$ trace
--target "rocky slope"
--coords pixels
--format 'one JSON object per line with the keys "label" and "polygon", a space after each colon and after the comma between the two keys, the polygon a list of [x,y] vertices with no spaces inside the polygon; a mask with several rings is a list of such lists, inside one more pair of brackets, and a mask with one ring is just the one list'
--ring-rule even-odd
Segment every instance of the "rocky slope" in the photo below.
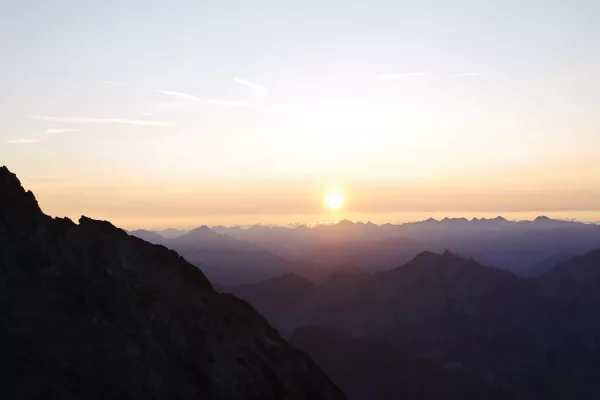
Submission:
{"label": "rocky slope", "polygon": [[[335,330],[351,336],[383,339],[409,355],[432,360],[440,367],[482,380],[518,399],[592,399],[600,396],[600,322],[600,251],[594,251],[563,263],[541,278],[526,278],[446,252],[440,255],[424,251],[408,263],[390,271],[373,274],[349,274],[336,276],[326,283],[307,288],[299,301],[277,301],[290,287],[289,280],[271,280],[262,284],[223,288],[224,292],[242,296],[266,316],[275,327],[286,334],[302,327],[313,326]],[[316,360],[323,355],[313,351]]]}
{"label": "rocky slope", "polygon": [[390,343],[384,340],[371,338],[357,338],[337,332],[314,327],[297,329],[290,338],[290,343],[312,354],[323,370],[341,387],[351,400],[387,400],[408,399],[431,400],[467,400],[471,399],[506,400],[511,398],[509,394],[480,380],[464,376],[441,368],[429,360],[420,359],[406,354]]}
{"label": "rocky slope", "polygon": [[24,191],[15,175],[2,166],[0,170],[0,342],[2,346],[0,389],[0,398],[113,399],[343,399],[344,395],[304,352],[291,348],[249,304],[230,295],[218,295],[204,275],[175,252],[131,236],[107,222],[95,221],[83,216],[77,225],[68,219],[52,219],[42,213],[33,194]]}

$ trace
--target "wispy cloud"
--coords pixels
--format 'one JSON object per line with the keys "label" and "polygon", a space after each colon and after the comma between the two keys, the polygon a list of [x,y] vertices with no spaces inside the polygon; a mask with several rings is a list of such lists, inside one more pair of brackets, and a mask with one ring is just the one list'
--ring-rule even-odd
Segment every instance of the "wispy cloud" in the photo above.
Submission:
{"label": "wispy cloud", "polygon": [[379,74],[377,75],[377,79],[381,81],[387,81],[404,80],[413,78],[423,76],[426,74],[422,72],[411,72],[409,73],[385,73]]}
{"label": "wispy cloud", "polygon": [[123,87],[127,85],[126,84],[121,82],[111,81],[104,81],[103,83],[108,85],[119,86]]}
{"label": "wispy cloud", "polygon": [[175,124],[168,122],[164,122],[140,120],[131,119],[109,118],[95,118],[73,117],[65,117],[43,116],[31,116],[32,119],[54,122],[71,123],[82,123],[105,124],[122,124],[129,125],[152,126],[175,126]]}
{"label": "wispy cloud", "polygon": [[78,131],[78,129],[60,128],[62,129],[47,129],[43,131],[36,133],[36,135],[46,135],[63,133],[72,132]]}
{"label": "wispy cloud", "polygon": [[[35,133],[36,136],[41,136],[62,133],[78,131],[78,129],[74,129],[62,128],[60,129],[56,128],[46,129],[46,130]],[[33,144],[42,141],[42,139],[38,137],[35,138],[21,138],[10,140],[9,139],[8,143],[19,144]]]}
{"label": "wispy cloud", "polygon": [[468,72],[466,73],[461,73],[453,74],[449,74],[450,77],[468,77],[479,76],[483,74],[476,72]]}
{"label": "wispy cloud", "polygon": [[245,102],[236,101],[232,101],[219,99],[212,99],[208,101],[210,102],[208,103],[219,105],[231,107],[242,108],[250,108],[253,107],[249,104]]}
{"label": "wispy cloud", "polygon": [[250,88],[249,94],[253,99],[258,100],[262,100],[266,98],[270,95],[271,91],[264,86],[259,84],[254,83],[238,77],[231,78],[236,82],[242,85],[246,86]]}
{"label": "wispy cloud", "polygon": [[32,138],[19,138],[21,139],[17,139],[9,140],[8,143],[19,144],[32,144],[37,143],[41,140],[40,139]]}
{"label": "wispy cloud", "polygon": [[180,92],[171,91],[167,90],[155,89],[153,91],[157,93],[165,94],[165,95],[185,101],[192,101],[197,102],[201,100],[196,96]]}

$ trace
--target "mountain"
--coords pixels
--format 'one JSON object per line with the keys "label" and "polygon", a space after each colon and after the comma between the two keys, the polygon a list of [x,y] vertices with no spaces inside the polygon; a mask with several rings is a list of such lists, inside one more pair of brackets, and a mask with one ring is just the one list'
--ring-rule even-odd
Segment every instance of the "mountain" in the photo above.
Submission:
{"label": "mountain", "polygon": [[141,230],[127,231],[131,235],[137,237],[153,244],[165,244],[169,242],[169,240],[163,236],[153,231],[145,230],[139,229]]}
{"label": "mountain", "polygon": [[531,265],[523,273],[524,276],[529,276],[536,277],[541,276],[552,270],[556,266],[574,257],[574,255],[570,254],[555,254],[543,259],[538,262]]}
{"label": "mountain", "polygon": [[542,277],[547,294],[555,302],[555,310],[559,313],[561,318],[569,320],[569,332],[581,341],[591,344],[593,348],[600,348],[600,320],[596,317],[600,316],[600,250],[596,250],[580,256],[574,257],[556,266]]}
{"label": "mountain", "polygon": [[214,246],[228,248],[235,246],[251,249],[256,247],[249,243],[238,240],[226,235],[220,234],[205,225],[203,225],[188,232],[172,240],[174,244],[181,245],[191,244],[194,245],[202,245],[214,247]]}
{"label": "mountain", "polygon": [[439,221],[432,218],[424,221],[395,225],[391,224],[377,225],[370,223],[355,223],[345,220],[337,224],[290,228],[281,227],[219,228],[219,232],[253,243],[262,248],[286,258],[297,257],[327,266],[351,263],[371,272],[392,269],[400,263],[405,263],[424,250],[439,252],[449,249],[458,254],[476,259],[523,276],[538,276],[548,269],[547,263],[565,255],[581,254],[600,247],[600,226],[571,221],[563,221],[541,216],[532,221],[509,221],[502,217],[487,219],[445,218]]}
{"label": "mountain", "polygon": [[295,327],[301,325],[302,317],[307,300],[318,290],[318,286],[312,282],[297,275],[293,274],[287,274],[256,284],[241,285],[233,287],[223,286],[215,288],[223,293],[234,292],[236,296],[242,299],[248,299],[255,308],[269,321],[274,321],[279,332],[285,335],[289,335]]}
{"label": "mountain", "polygon": [[131,399],[343,399],[344,395],[304,352],[290,347],[249,304],[230,295],[218,294],[204,275],[175,252],[131,236],[107,222],[82,217],[77,225],[67,218],[51,218],[42,213],[33,194],[24,190],[15,175],[3,166],[0,170],[0,340],[2,344],[0,398],[25,399],[37,398],[88,399],[124,398]]}
{"label": "mountain", "polygon": [[521,276],[540,276],[557,264],[576,254],[581,254],[600,247],[600,225],[557,220],[541,216],[532,221],[509,221],[501,216],[489,219],[445,218],[439,221],[432,218],[424,221],[396,225],[390,224],[381,225],[343,220],[336,224],[287,227],[258,225],[245,228],[216,226],[211,228],[203,226],[173,239],[168,239],[147,231],[135,231],[131,233],[154,243],[162,244],[177,251],[192,263],[201,267],[210,279],[225,285],[234,285],[254,283],[288,273],[293,273],[314,281],[321,281],[344,265],[353,265],[355,269],[373,273],[392,269],[401,264],[406,263],[423,251],[441,252],[448,249],[467,258],[472,257],[483,263],[510,271]]}
{"label": "mountain", "polygon": [[171,238],[171,239],[179,237],[189,232],[186,230],[170,228],[166,228],[168,229],[157,230],[153,232],[155,232],[162,236],[166,238]]}
{"label": "mountain", "polygon": [[504,390],[486,384],[482,381],[464,376],[441,368],[430,361],[410,356],[385,340],[370,338],[357,338],[338,332],[312,327],[298,329],[289,339],[290,343],[312,355],[321,368],[344,390],[350,400],[385,400],[408,399],[433,400],[444,399],[452,400],[509,399],[510,397]]}
{"label": "mountain", "polygon": [[300,259],[295,257],[287,258],[266,250],[255,244],[244,240],[235,238],[227,234],[222,234],[204,225],[175,238],[167,239],[152,231],[140,230],[128,232],[134,236],[139,237],[152,243],[161,244],[176,251],[202,270],[211,281],[226,285],[233,285],[259,282],[279,275],[293,272],[314,279],[322,279],[330,274],[329,269],[317,263]]}
{"label": "mountain", "polygon": [[351,336],[385,340],[410,356],[429,359],[441,368],[482,380],[520,399],[592,399],[600,396],[600,384],[596,378],[600,371],[600,251],[592,252],[561,264],[540,278],[525,278],[497,268],[485,266],[470,258],[464,258],[447,251],[442,254],[423,252],[407,263],[392,270],[371,274],[337,274],[327,281],[303,292],[296,301],[290,302],[285,294],[289,284],[284,280],[279,290],[273,287],[278,281],[273,279],[263,284],[229,287],[228,292],[239,295],[265,313],[270,322],[285,335],[301,327],[318,327]]}

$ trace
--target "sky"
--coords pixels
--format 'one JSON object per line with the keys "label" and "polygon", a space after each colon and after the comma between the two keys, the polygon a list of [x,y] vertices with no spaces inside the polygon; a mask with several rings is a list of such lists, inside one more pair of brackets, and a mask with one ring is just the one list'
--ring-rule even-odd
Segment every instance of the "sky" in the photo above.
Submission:
{"label": "sky", "polygon": [[[201,224],[279,224],[349,219],[395,222],[440,216],[496,216],[531,218],[541,215],[600,222],[600,24],[600,2],[536,0],[304,1],[174,1],[0,0],[0,162],[17,174],[26,188],[32,190],[49,215],[106,219],[126,228],[192,227]],[[339,211],[326,210],[322,199],[332,190],[344,194],[345,204]]]}

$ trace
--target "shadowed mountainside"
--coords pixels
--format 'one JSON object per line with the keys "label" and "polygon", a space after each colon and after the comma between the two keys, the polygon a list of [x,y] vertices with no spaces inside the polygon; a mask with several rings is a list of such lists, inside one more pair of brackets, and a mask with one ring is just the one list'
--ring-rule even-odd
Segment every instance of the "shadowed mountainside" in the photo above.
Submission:
{"label": "shadowed mountainside", "polygon": [[438,366],[481,379],[507,391],[513,396],[524,399],[592,399],[600,395],[600,385],[596,378],[600,373],[600,322],[600,250],[567,261],[540,278],[525,278],[446,252],[442,256],[425,251],[408,263],[389,271],[372,274],[337,274],[322,285],[303,285],[300,296],[287,296],[300,286],[288,279],[275,279],[258,284],[219,289],[237,295],[252,303],[281,332],[288,335],[298,328],[312,326],[335,330],[351,336],[383,339],[409,354],[433,360]]}
{"label": "shadowed mountainside", "polygon": [[[232,227],[213,227],[216,231],[251,243],[285,257],[298,257],[327,266],[351,263],[370,272],[388,270],[407,262],[421,252],[426,251],[442,252],[447,249],[455,253],[525,276],[538,276],[572,256],[600,248],[600,225],[557,220],[541,216],[532,221],[509,221],[501,217],[492,219],[446,218],[440,221],[433,219],[412,223],[375,225],[371,223],[344,221],[329,225],[321,225],[311,228],[303,226],[295,228],[256,226],[248,228]],[[291,271],[300,275],[302,271]]]}
{"label": "shadowed mountainside", "polygon": [[187,232],[174,230],[153,231],[139,230],[129,233],[152,243],[162,244],[176,251],[193,264],[199,266],[211,281],[226,285],[235,285],[255,283],[284,274],[292,273],[319,283],[349,265],[352,269],[371,273],[388,270],[407,262],[423,251],[441,252],[448,249],[455,253],[513,272],[521,276],[539,276],[571,257],[600,247],[600,225],[556,220],[541,216],[532,221],[509,221],[501,217],[490,219],[446,218],[439,221],[434,219],[397,225],[389,224],[380,225],[343,220],[336,224],[290,227],[269,226],[233,227],[212,227],[202,226]]}
{"label": "shadowed mountainside", "polygon": [[228,235],[220,234],[206,226],[201,226],[175,238],[167,238],[153,231],[139,230],[128,232],[132,235],[156,244],[161,244],[176,251],[202,270],[211,281],[224,284],[236,284],[253,283],[286,273],[298,272],[304,276],[317,279],[324,277],[329,273],[329,269],[314,262],[283,257],[272,252],[265,250],[250,242],[234,238]]}
{"label": "shadowed mountainside", "polygon": [[343,399],[344,395],[304,352],[291,348],[248,303],[229,295],[218,295],[204,275],[175,252],[130,236],[109,223],[82,217],[78,225],[67,219],[53,219],[43,214],[31,192],[25,192],[14,174],[3,166],[0,170],[0,341],[4,350],[0,362],[3,373],[0,379],[0,398],[26,399],[30,398],[93,399],[119,398],[138,399]]}
{"label": "shadowed mountainside", "polygon": [[491,400],[510,399],[509,395],[501,390],[487,385],[482,381],[445,370],[430,361],[410,356],[385,340],[369,338],[356,338],[340,333],[312,327],[298,329],[289,339],[291,344],[311,354],[325,372],[341,387],[351,400],[385,400],[408,399],[431,400],[444,399],[453,400],[484,399]]}

